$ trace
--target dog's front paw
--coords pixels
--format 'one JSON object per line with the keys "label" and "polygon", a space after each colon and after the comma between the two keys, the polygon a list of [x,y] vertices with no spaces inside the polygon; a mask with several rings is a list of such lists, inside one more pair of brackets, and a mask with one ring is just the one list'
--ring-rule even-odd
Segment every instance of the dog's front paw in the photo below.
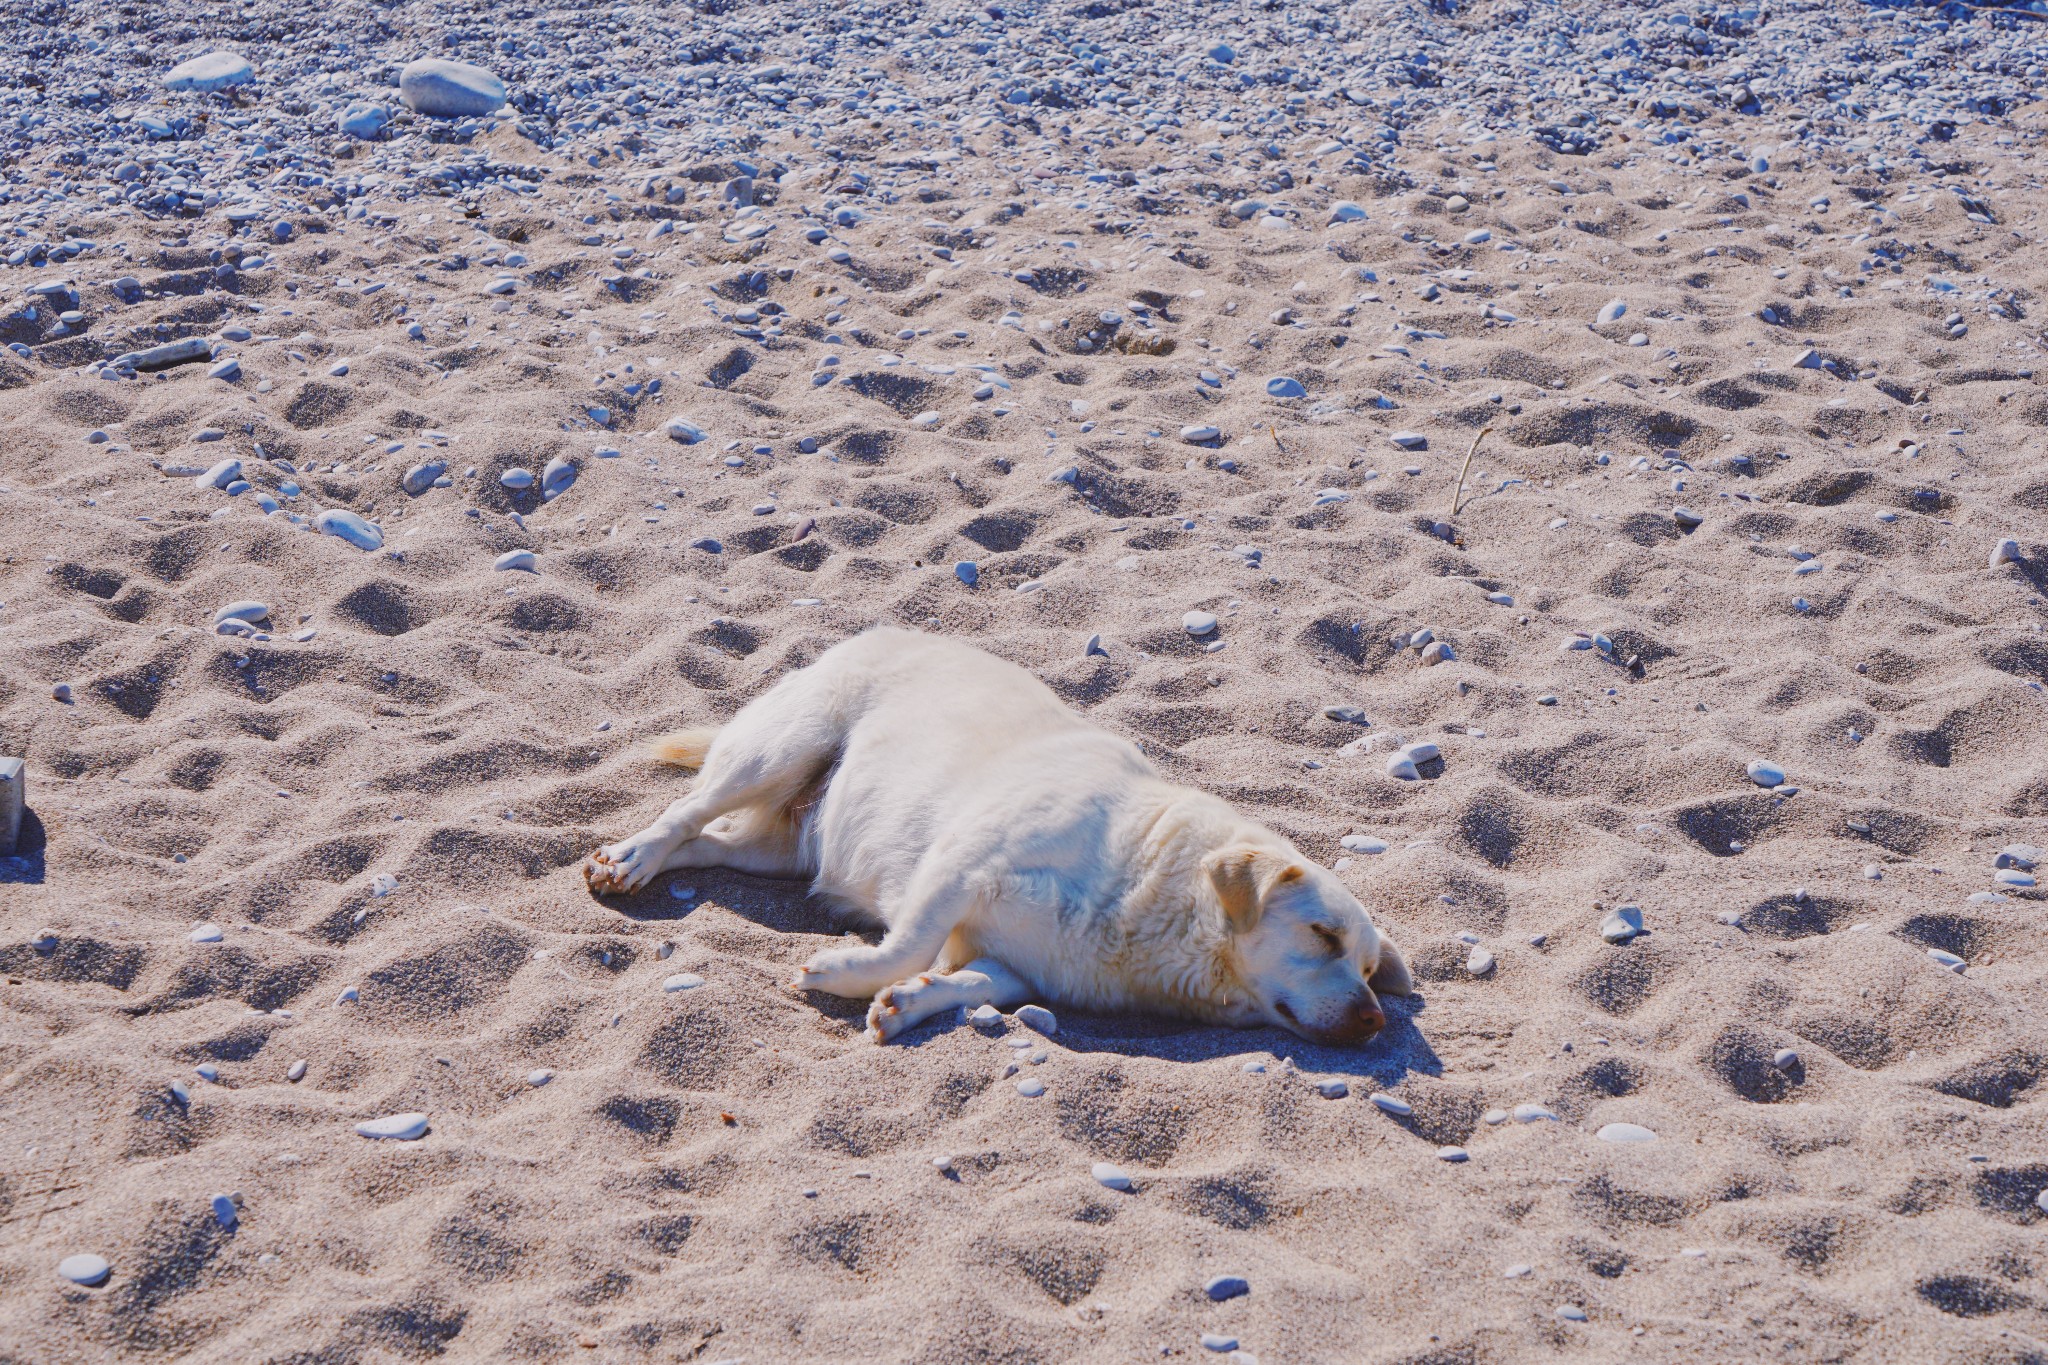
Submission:
{"label": "dog's front paw", "polygon": [[874,995],[890,980],[887,974],[877,977],[874,961],[875,951],[863,944],[857,947],[827,950],[816,954],[800,970],[793,988],[803,991],[817,991],[849,998],[860,998]]}
{"label": "dog's front paw", "polygon": [[870,1005],[866,1020],[868,1034],[876,1043],[886,1043],[898,1037],[925,1017],[917,1008],[918,997],[932,986],[932,978],[926,974],[888,986],[877,993]]}

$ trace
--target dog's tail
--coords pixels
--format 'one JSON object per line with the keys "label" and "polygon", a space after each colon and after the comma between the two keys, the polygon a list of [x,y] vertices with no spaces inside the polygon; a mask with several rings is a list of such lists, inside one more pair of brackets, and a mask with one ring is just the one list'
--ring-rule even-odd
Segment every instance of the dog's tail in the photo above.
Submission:
{"label": "dog's tail", "polygon": [[694,770],[702,767],[709,749],[718,732],[714,726],[680,731],[655,740],[651,747],[651,755],[658,761]]}

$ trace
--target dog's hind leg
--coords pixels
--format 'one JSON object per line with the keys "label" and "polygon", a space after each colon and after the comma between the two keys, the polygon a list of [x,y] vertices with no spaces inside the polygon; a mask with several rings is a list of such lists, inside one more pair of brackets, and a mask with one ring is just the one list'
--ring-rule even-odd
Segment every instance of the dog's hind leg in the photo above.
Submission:
{"label": "dog's hind leg", "polygon": [[698,838],[717,817],[755,806],[774,811],[786,810],[832,766],[845,736],[842,723],[833,706],[829,682],[804,669],[789,676],[739,712],[711,741],[696,787],[690,794],[672,803],[652,825],[622,841],[600,848],[583,867],[587,883],[594,892],[635,891],[663,868],[681,845]]}
{"label": "dog's hind leg", "polygon": [[873,946],[862,943],[826,950],[815,955],[791,984],[794,989],[822,991],[848,998],[870,998],[884,987],[931,967],[956,927],[972,913],[986,892],[971,871],[950,868],[917,874],[898,908],[882,915],[888,927],[881,942]]}
{"label": "dog's hind leg", "polygon": [[718,867],[771,878],[806,878],[815,874],[802,858],[797,824],[779,813],[755,808],[722,817],[708,826],[702,834],[675,847],[663,861],[660,871]]}
{"label": "dog's hind leg", "polygon": [[941,975],[922,974],[886,987],[875,996],[867,1016],[868,1033],[876,1042],[887,1042],[928,1019],[953,1009],[974,1009],[986,1003],[1004,1011],[1029,1002],[1037,995],[1031,985],[995,959],[979,958],[957,970]]}

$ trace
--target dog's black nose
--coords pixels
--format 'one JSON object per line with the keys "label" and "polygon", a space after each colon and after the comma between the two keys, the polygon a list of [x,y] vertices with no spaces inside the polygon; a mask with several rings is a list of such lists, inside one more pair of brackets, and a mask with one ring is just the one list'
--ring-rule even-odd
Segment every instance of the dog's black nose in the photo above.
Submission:
{"label": "dog's black nose", "polygon": [[1375,1001],[1366,1001],[1357,1006],[1357,1014],[1361,1029],[1359,1040],[1364,1041],[1373,1037],[1385,1027],[1386,1020],[1383,1012]]}

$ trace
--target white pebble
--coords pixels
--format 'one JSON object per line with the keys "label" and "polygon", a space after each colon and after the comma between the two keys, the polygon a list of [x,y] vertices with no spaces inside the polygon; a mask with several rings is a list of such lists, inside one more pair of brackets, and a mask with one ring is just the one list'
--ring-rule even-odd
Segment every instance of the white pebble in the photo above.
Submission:
{"label": "white pebble", "polygon": [[1397,1117],[1412,1116],[1413,1108],[1409,1102],[1384,1092],[1376,1092],[1368,1097],[1371,1103],[1384,1112]]}
{"label": "white pebble", "polygon": [[1469,1160],[1469,1152],[1464,1148],[1452,1145],[1440,1147],[1436,1154],[1439,1160],[1452,1163],[1462,1163]]}
{"label": "white pebble", "polygon": [[424,1135],[428,1127],[428,1115],[418,1112],[404,1112],[366,1121],[355,1125],[354,1132],[367,1138],[407,1141],[415,1140]]}
{"label": "white pebble", "polygon": [[1643,912],[1639,906],[1628,905],[1617,907],[1604,918],[1600,927],[1601,937],[1610,943],[1619,944],[1627,943],[1643,932],[1644,922]]}
{"label": "white pebble", "polygon": [[1040,1034],[1049,1037],[1056,1035],[1058,1030],[1057,1020],[1053,1012],[1043,1006],[1028,1004],[1016,1010],[1015,1017],[1018,1022]]}
{"label": "white pebble", "polygon": [[526,1078],[528,1085],[532,1087],[541,1087],[547,1085],[554,1077],[554,1073],[546,1069],[536,1069],[529,1072]]}
{"label": "white pebble", "polygon": [[87,1286],[95,1286],[106,1280],[111,1272],[111,1265],[104,1257],[90,1253],[79,1253],[64,1258],[59,1263],[57,1269],[59,1276],[74,1283]]}
{"label": "white pebble", "polygon": [[1043,1082],[1034,1077],[1027,1077],[1017,1082],[1016,1089],[1019,1095],[1028,1098],[1035,1098],[1041,1096],[1045,1093],[1046,1088]]}
{"label": "white pebble", "polygon": [[531,550],[510,550],[499,556],[494,562],[494,569],[498,571],[518,571],[533,572],[537,571],[537,556]]}
{"label": "white pebble", "polygon": [[2018,541],[2009,538],[1999,540],[1990,553],[1988,564],[1994,569],[2007,562],[2018,563],[2022,557]]}
{"label": "white pebble", "polygon": [[1362,854],[1375,855],[1386,852],[1389,846],[1386,841],[1372,836],[1361,834],[1352,834],[1341,837],[1340,846],[1348,851]]}
{"label": "white pebble", "polygon": [[1604,1141],[1618,1143],[1638,1143],[1656,1141],[1656,1134],[1648,1128],[1630,1123],[1618,1122],[1605,1125],[1597,1131],[1596,1137]]}
{"label": "white pebble", "polygon": [[1482,977],[1493,971],[1496,965],[1495,957],[1485,947],[1474,947],[1465,964],[1466,972],[1475,977]]}
{"label": "white pebble", "polygon": [[1183,629],[1190,635],[1199,637],[1210,634],[1217,629],[1218,621],[1216,616],[1210,613],[1201,611],[1189,611],[1183,615]]}
{"label": "white pebble", "polygon": [[1105,1162],[1097,1162],[1091,1166],[1091,1175],[1095,1181],[1107,1188],[1120,1191],[1129,1191],[1132,1187],[1131,1177],[1118,1166]]}
{"label": "white pebble", "polygon": [[1778,765],[1763,759],[1755,759],[1748,763],[1746,769],[1747,774],[1754,783],[1763,787],[1776,787],[1787,781],[1784,769]]}
{"label": "white pebble", "polygon": [[697,974],[685,972],[672,975],[664,980],[662,990],[668,994],[693,989],[705,984],[705,979]]}
{"label": "white pebble", "polygon": [[291,1064],[286,1073],[288,1081],[296,1083],[305,1077],[308,1064],[305,1059],[297,1059]]}
{"label": "white pebble", "polygon": [[1347,1082],[1333,1079],[1317,1082],[1315,1087],[1319,1094],[1326,1099],[1340,1099],[1348,1096],[1349,1092]]}
{"label": "white pebble", "polygon": [[1511,1113],[1514,1120],[1520,1123],[1530,1123],[1542,1121],[1559,1121],[1557,1115],[1545,1107],[1534,1103],[1524,1103],[1515,1106]]}
{"label": "white pebble", "polygon": [[188,937],[191,942],[198,944],[217,943],[223,941],[224,935],[219,925],[212,923],[205,923],[191,930]]}

